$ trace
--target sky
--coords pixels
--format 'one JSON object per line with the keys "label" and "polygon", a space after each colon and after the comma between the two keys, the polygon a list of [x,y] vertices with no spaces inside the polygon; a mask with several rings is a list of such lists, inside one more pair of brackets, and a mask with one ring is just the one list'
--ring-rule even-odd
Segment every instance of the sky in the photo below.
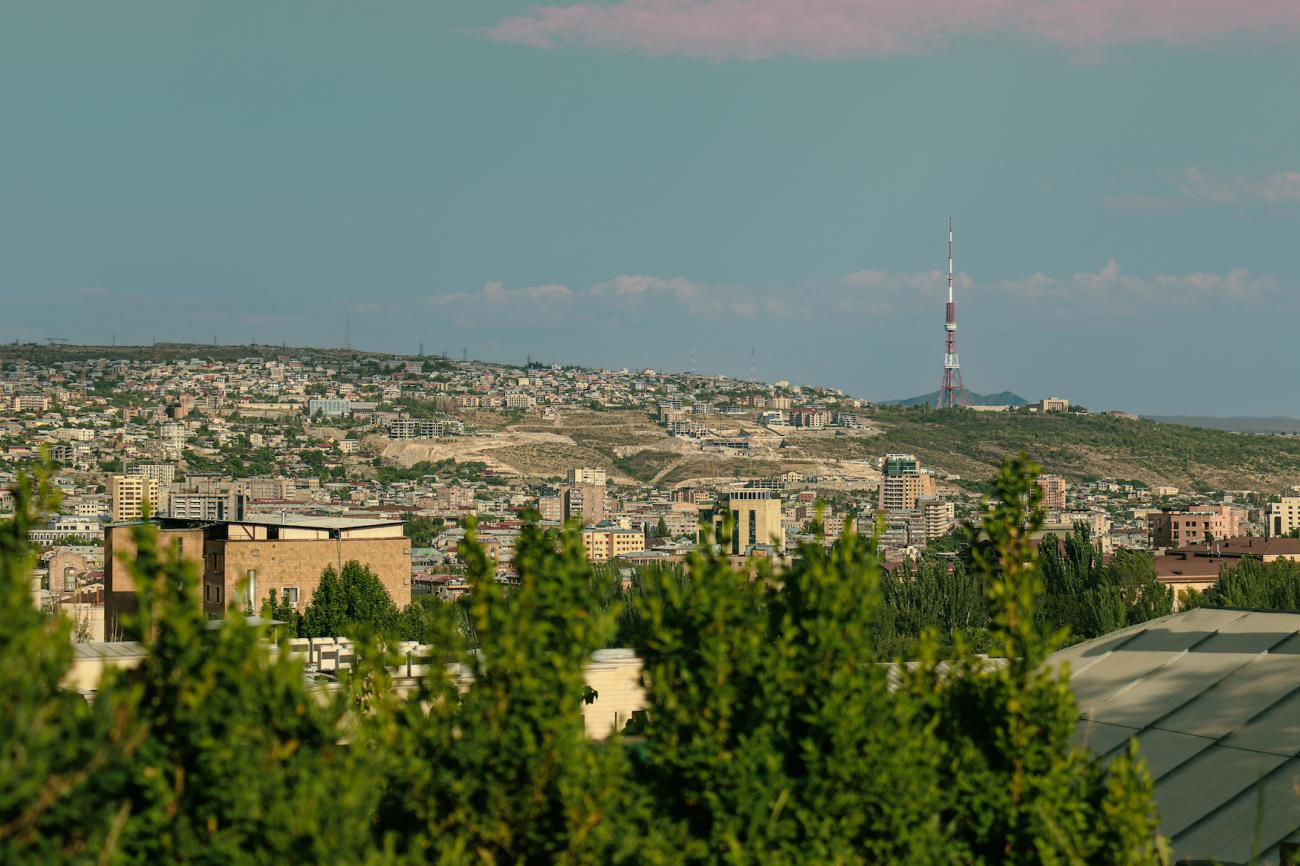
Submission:
{"label": "sky", "polygon": [[779,0],[552,0],[548,5],[490,0],[6,0],[0,35],[0,340],[147,343],[157,340],[332,346],[622,368],[650,367],[826,385],[877,400],[935,391],[941,376],[948,219],[954,220],[958,346],[966,387],[1156,414],[1300,416],[1300,262],[1300,3],[1287,0]]}

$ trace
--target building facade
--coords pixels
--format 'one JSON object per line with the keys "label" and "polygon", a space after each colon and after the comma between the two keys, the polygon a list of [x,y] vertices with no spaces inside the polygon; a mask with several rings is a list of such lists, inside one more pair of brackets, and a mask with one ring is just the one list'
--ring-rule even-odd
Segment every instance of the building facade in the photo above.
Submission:
{"label": "building facade", "polygon": [[1226,505],[1199,505],[1185,511],[1168,511],[1152,512],[1147,515],[1149,541],[1154,548],[1180,547],[1206,541],[1208,536],[1216,541],[1238,536],[1240,532],[1240,516],[1238,510]]}
{"label": "building facade", "polygon": [[878,508],[884,512],[905,512],[916,511],[918,499],[936,497],[936,488],[933,476],[929,471],[922,468],[918,459],[913,454],[887,454],[882,463]]}
{"label": "building facade", "polygon": [[1041,507],[1047,512],[1064,512],[1067,508],[1067,500],[1066,496],[1067,484],[1063,477],[1048,474],[1039,476],[1036,481],[1041,493]]}
{"label": "building facade", "polygon": [[1269,504],[1267,512],[1267,528],[1269,537],[1281,537],[1289,535],[1300,528],[1300,497],[1294,496],[1288,496]]}
{"label": "building facade", "polygon": [[[177,550],[183,558],[197,564],[201,571],[200,602],[208,618],[222,618],[228,605],[258,609],[269,595],[288,601],[301,611],[308,605],[326,567],[340,571],[347,562],[354,560],[372,569],[399,609],[411,602],[411,541],[403,536],[402,522],[330,517],[251,516],[241,521],[214,522],[164,519],[159,521],[160,547]],[[119,553],[129,557],[134,549],[131,524],[105,528],[105,615],[107,634],[123,634],[136,607],[135,583],[119,559]]]}
{"label": "building facade", "polygon": [[714,515],[713,525],[715,538],[721,541],[723,535],[724,523],[729,516],[731,523],[731,534],[727,550],[734,555],[743,555],[756,546],[771,545],[779,552],[785,549],[785,535],[782,504],[778,492],[772,489],[750,488],[740,488],[724,493]]}
{"label": "building facade", "polygon": [[157,512],[162,506],[162,488],[158,481],[146,476],[115,475],[110,477],[108,483],[111,519],[116,522],[137,520],[142,517],[146,508],[152,513]]}
{"label": "building facade", "polygon": [[609,524],[585,527],[582,531],[582,540],[588,559],[593,562],[605,562],[622,555],[643,551],[646,546],[644,532]]}

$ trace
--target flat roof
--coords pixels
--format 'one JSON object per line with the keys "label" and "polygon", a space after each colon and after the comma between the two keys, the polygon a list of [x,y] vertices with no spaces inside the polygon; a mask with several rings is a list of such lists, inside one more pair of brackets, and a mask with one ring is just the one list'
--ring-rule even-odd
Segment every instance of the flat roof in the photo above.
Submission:
{"label": "flat roof", "polygon": [[290,514],[246,514],[244,518],[237,520],[223,521],[232,524],[246,524],[336,530],[341,530],[385,526],[402,525],[400,520],[372,518],[355,518],[331,516],[305,516]]}
{"label": "flat roof", "polygon": [[1300,665],[1300,612],[1200,608],[1146,622],[1064,649],[1051,657],[1049,665],[1069,664],[1070,680],[1080,711],[1076,734],[1078,742],[1106,761],[1123,753],[1130,738],[1136,738],[1153,780],[1163,834],[1171,839],[1175,858],[1238,863],[1278,864],[1280,843],[1300,839]]}

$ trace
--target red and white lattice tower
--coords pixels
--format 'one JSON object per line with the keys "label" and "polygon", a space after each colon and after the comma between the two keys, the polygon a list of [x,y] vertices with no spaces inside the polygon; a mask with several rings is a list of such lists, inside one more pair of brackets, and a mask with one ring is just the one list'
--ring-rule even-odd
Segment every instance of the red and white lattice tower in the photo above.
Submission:
{"label": "red and white lattice tower", "polygon": [[949,234],[948,279],[948,295],[946,307],[945,338],[945,348],[942,383],[935,408],[956,408],[968,405],[968,400],[963,383],[956,348],[956,331],[955,304],[953,294],[953,234],[952,221],[950,217]]}

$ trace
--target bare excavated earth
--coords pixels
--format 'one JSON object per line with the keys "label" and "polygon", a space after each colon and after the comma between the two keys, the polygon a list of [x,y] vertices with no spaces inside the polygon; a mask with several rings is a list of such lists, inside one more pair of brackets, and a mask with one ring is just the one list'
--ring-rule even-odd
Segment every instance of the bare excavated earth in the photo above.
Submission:
{"label": "bare excavated earth", "polygon": [[580,411],[560,414],[555,419],[528,419],[497,431],[438,440],[389,441],[375,436],[365,442],[386,460],[407,467],[421,461],[480,461],[493,469],[533,480],[557,479],[576,466],[604,468],[618,484],[650,483],[667,486],[779,475],[791,471],[820,478],[825,486],[851,488],[876,486],[879,476],[873,464],[866,462],[876,456],[869,446],[872,430],[837,436],[827,431],[782,435],[763,428],[751,419],[710,417],[710,424],[728,435],[748,434],[754,453],[739,457],[708,451],[691,440],[670,436],[645,413],[633,411]]}
{"label": "bare excavated earth", "polygon": [[1275,489],[1300,482],[1300,438],[1243,434],[1095,415],[1045,415],[882,409],[863,415],[866,426],[861,430],[776,432],[761,427],[751,418],[708,416],[708,425],[727,435],[748,434],[752,452],[742,457],[708,451],[693,441],[668,436],[645,412],[573,410],[551,419],[529,417],[498,430],[447,440],[395,442],[372,438],[366,446],[404,467],[421,460],[480,460],[495,469],[531,479],[557,478],[576,465],[605,468],[616,482],[670,486],[772,476],[791,471],[818,478],[819,487],[870,488],[879,483],[874,461],[887,452],[914,452],[928,467],[978,482],[989,479],[1006,455],[1026,451],[1046,470],[1077,481],[1093,478],[1126,479],[1198,489]]}

